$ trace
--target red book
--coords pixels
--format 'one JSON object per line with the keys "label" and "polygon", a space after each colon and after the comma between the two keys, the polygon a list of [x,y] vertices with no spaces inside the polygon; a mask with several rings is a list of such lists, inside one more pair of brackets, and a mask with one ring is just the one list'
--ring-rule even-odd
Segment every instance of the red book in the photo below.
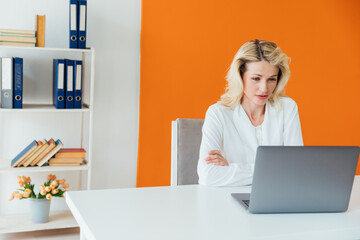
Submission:
{"label": "red book", "polygon": [[86,153],[85,149],[81,148],[62,148],[55,154],[55,158],[84,158],[86,157]]}

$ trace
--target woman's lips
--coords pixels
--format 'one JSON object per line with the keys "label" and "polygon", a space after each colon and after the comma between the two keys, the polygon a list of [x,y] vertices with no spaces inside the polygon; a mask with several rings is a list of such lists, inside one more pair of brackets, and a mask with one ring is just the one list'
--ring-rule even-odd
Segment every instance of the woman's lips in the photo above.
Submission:
{"label": "woman's lips", "polygon": [[268,95],[256,95],[257,97],[263,100],[263,99],[267,99],[268,97]]}

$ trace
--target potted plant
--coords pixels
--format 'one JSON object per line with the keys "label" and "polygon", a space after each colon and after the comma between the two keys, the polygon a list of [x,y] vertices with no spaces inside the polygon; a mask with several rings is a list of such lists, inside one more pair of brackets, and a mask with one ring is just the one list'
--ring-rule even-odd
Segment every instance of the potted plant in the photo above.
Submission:
{"label": "potted plant", "polygon": [[23,199],[30,199],[30,203],[32,216],[32,221],[35,223],[46,223],[49,219],[49,215],[50,205],[52,197],[64,197],[69,185],[67,184],[65,179],[56,180],[56,175],[51,174],[47,176],[47,181],[45,181],[43,185],[40,186],[40,190],[38,194],[35,193],[34,188],[35,184],[31,184],[31,177],[19,176],[17,177],[18,183],[21,188],[19,191],[14,191],[9,199],[9,202],[15,198],[22,200]]}

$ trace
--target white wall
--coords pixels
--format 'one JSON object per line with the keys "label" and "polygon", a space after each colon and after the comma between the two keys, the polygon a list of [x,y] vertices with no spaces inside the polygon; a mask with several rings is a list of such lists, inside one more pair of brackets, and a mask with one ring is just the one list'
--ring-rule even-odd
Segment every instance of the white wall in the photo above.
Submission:
{"label": "white wall", "polygon": [[[141,0],[88,0],[87,45],[96,49],[95,74],[94,105],[93,155],[92,188],[96,189],[105,188],[135,187],[136,181],[138,125],[140,54],[140,34]],[[0,0],[0,28],[33,30],[35,26],[35,14],[46,14],[46,28],[45,47],[68,48],[68,28],[69,0]],[[15,182],[16,174],[3,174],[0,178],[1,186],[5,182]],[[5,198],[12,193],[0,188],[0,197]],[[52,69],[43,69],[40,64],[35,72],[52,71]],[[63,115],[59,115],[60,120],[66,120]],[[4,210],[4,206],[1,207],[2,201],[0,201],[0,210]],[[0,135],[5,126],[1,126]],[[15,136],[21,136],[20,130]],[[24,101],[26,101],[26,93],[24,93]]]}

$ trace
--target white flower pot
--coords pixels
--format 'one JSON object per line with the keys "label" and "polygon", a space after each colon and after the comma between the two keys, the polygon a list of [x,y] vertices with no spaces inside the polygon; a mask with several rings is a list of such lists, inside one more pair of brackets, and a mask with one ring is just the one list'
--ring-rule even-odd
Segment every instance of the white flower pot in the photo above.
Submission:
{"label": "white flower pot", "polygon": [[49,217],[50,207],[51,200],[44,199],[40,199],[30,198],[30,206],[32,219],[33,223],[45,223],[49,221]]}

